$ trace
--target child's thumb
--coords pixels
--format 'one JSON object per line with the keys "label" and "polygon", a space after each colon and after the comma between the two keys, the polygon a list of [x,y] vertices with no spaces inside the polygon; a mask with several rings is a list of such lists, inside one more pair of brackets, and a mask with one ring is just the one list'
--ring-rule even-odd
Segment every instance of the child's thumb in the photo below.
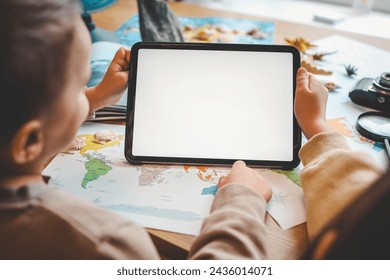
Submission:
{"label": "child's thumb", "polygon": [[306,69],[302,67],[300,67],[297,72],[297,88],[302,88],[308,91],[309,90],[308,83],[309,85],[309,80],[308,73]]}
{"label": "child's thumb", "polygon": [[224,183],[226,179],[226,177],[225,176],[221,176],[219,179],[218,184],[217,184],[219,188],[224,185]]}

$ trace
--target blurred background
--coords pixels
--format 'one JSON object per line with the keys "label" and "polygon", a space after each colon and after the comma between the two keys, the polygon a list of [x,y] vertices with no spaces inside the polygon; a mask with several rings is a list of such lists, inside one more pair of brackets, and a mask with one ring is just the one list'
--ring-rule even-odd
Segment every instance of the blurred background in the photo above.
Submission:
{"label": "blurred background", "polygon": [[[311,41],[332,35],[341,35],[367,43],[390,51],[390,1],[386,0],[258,0],[185,0],[179,1],[171,0],[166,1],[176,16],[203,17],[221,16],[228,18],[242,18],[273,22],[275,26],[274,43],[283,43],[285,37],[295,37],[302,36]],[[84,5],[91,14],[96,26],[101,27],[113,32],[120,28],[127,20],[138,12],[137,0],[83,0]]]}

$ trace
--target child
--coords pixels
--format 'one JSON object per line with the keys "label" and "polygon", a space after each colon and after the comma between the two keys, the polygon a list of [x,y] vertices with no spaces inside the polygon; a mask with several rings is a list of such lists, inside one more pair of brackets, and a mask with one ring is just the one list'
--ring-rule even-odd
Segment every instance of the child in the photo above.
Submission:
{"label": "child", "polygon": [[383,258],[388,259],[390,255],[389,229],[390,185],[390,172],[374,184],[383,173],[383,171],[370,156],[362,152],[353,151],[349,148],[345,139],[339,134],[332,132],[326,121],[325,116],[327,96],[327,90],[312,74],[308,74],[302,67],[297,74],[297,86],[295,104],[295,114],[302,130],[309,141],[303,146],[300,152],[300,157],[305,167],[300,175],[304,191],[307,214],[307,226],[309,238],[313,241],[305,257],[309,258],[356,259],[376,259]]}
{"label": "child", "polygon": [[[304,165],[301,175],[301,180],[304,191],[307,214],[307,226],[309,238],[311,242],[309,249],[304,257],[310,259],[320,259],[324,258],[337,259],[389,259],[390,255],[389,251],[390,247],[389,235],[390,225],[390,171],[378,180],[383,171],[370,156],[364,153],[350,150],[343,136],[332,131],[326,120],[326,106],[328,94],[327,89],[313,75],[308,73],[304,68],[299,68],[297,75],[297,85],[295,101],[295,113],[300,126],[308,141],[302,148],[300,152],[300,157]],[[229,176],[236,174],[234,168],[227,178],[220,178],[219,188],[231,182]],[[244,174],[238,174],[237,179],[243,180]],[[239,181],[243,184],[250,186],[250,182]]]}
{"label": "child", "polygon": [[[89,61],[90,41],[88,32],[80,18],[79,0],[3,0],[0,4],[0,75],[1,95],[3,107],[0,115],[0,259],[159,259],[156,249],[145,231],[130,221],[47,185],[42,179],[41,170],[45,163],[57,153],[65,148],[73,138],[82,122],[95,110],[117,101],[126,86],[128,74],[129,51],[122,48],[116,54],[102,82],[95,88],[84,90],[84,86],[90,77]],[[205,221],[200,234],[191,250],[189,258],[196,259],[266,258],[264,218],[267,204],[271,196],[271,189],[266,181],[242,162],[236,162],[217,194],[210,215]]]}
{"label": "child", "polygon": [[[84,90],[84,86],[89,78],[89,35],[79,16],[78,0],[3,0],[0,4],[0,75],[1,95],[3,107],[0,114],[0,259],[159,259],[156,249],[145,231],[130,221],[47,185],[40,176],[42,167],[49,159],[68,145],[82,123],[90,113],[99,108],[117,101],[126,85],[129,56],[129,51],[124,49],[118,51],[103,81],[95,88]],[[389,175],[381,180],[376,187],[367,187],[383,173],[367,155],[349,150],[343,137],[330,131],[325,119],[327,92],[320,82],[301,68],[298,73],[295,112],[300,125],[309,141],[302,149],[300,155],[305,166],[301,177],[306,199],[309,237],[314,240],[306,258],[378,258],[377,244],[387,253],[388,243],[387,238],[388,220],[380,219],[389,207]],[[271,187],[262,177],[239,161],[234,164],[231,173],[225,178],[221,178],[210,216],[205,220],[200,234],[191,248],[189,259],[235,259],[242,258],[259,259],[267,257],[266,251],[264,218],[267,201],[271,198]]]}
{"label": "child", "polygon": [[[352,151],[343,136],[332,131],[326,120],[326,106],[328,94],[327,89],[313,75],[308,73],[304,68],[299,68],[297,75],[297,85],[295,103],[295,114],[300,126],[308,141],[302,148],[300,152],[300,157],[304,165],[301,175],[301,180],[304,191],[307,214],[307,226],[309,238],[311,242],[309,248],[304,257],[308,259],[389,259],[390,242],[388,237],[390,233],[390,170],[383,176],[383,171],[370,156],[363,152]],[[221,178],[219,188],[223,186],[231,181]],[[232,170],[228,177],[235,172]]]}

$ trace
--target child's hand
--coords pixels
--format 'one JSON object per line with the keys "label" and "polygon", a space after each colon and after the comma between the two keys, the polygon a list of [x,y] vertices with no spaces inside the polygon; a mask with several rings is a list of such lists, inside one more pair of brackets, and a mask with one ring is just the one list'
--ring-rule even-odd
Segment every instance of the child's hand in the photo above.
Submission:
{"label": "child's hand", "polygon": [[116,53],[102,81],[94,88],[90,88],[85,91],[90,102],[90,107],[91,111],[95,111],[106,106],[116,104],[119,100],[127,87],[129,71],[130,52],[127,48],[120,47]]}
{"label": "child's hand", "polygon": [[295,115],[300,126],[307,139],[309,139],[318,133],[331,131],[331,129],[327,123],[326,118],[326,107],[328,95],[328,91],[324,85],[312,74],[308,73],[302,66],[297,73],[297,83],[295,101]]}
{"label": "child's hand", "polygon": [[221,177],[218,184],[218,188],[221,188],[228,184],[235,184],[244,185],[249,187],[259,193],[267,202],[271,199],[272,195],[272,190],[269,184],[262,176],[252,169],[246,166],[246,164],[242,161],[237,161],[233,164],[231,172],[230,172],[227,177]]}

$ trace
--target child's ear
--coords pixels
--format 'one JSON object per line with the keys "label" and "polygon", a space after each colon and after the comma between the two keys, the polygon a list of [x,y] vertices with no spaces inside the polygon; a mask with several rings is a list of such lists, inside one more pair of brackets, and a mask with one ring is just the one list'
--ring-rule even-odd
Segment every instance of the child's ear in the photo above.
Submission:
{"label": "child's ear", "polygon": [[38,159],[42,154],[44,145],[43,136],[42,123],[37,120],[31,120],[19,128],[17,132],[12,139],[11,146],[11,155],[15,163],[22,165],[30,163]]}

